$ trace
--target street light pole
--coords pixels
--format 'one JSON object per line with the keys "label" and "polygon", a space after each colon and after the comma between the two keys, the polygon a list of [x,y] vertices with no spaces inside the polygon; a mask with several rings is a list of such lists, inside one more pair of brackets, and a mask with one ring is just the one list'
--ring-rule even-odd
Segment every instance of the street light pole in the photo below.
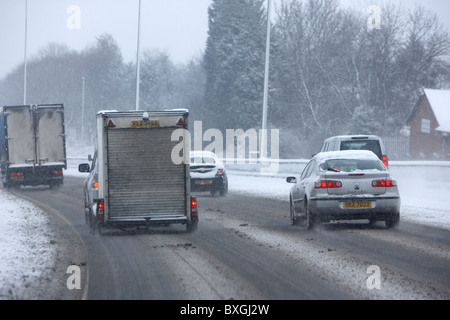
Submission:
{"label": "street light pole", "polygon": [[27,14],[28,8],[28,0],[25,0],[25,34],[24,53],[24,79],[23,100],[23,104],[26,105],[27,83],[27,19],[28,21],[27,17],[28,13]]}
{"label": "street light pole", "polygon": [[271,0],[268,0],[267,7],[267,24],[266,47],[265,66],[264,85],[263,102],[262,125],[262,130],[260,140],[260,157],[263,158],[267,156],[267,120],[268,98],[268,93],[269,71],[270,49],[270,40],[271,34],[270,36],[271,26]]}
{"label": "street light pole", "polygon": [[139,109],[139,98],[140,92],[139,94],[140,88],[140,37],[141,17],[141,0],[139,0],[138,17],[138,29],[137,40],[137,44],[136,73],[136,111],[140,110]]}
{"label": "street light pole", "polygon": [[85,104],[85,77],[82,77],[82,104],[81,121],[81,136],[82,146],[84,146],[84,122]]}

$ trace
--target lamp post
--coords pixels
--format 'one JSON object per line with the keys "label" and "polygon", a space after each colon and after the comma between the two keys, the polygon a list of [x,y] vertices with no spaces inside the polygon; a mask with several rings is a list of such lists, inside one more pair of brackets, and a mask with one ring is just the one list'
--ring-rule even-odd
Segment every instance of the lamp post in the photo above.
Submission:
{"label": "lamp post", "polygon": [[136,73],[136,111],[140,110],[139,109],[139,100],[140,80],[140,39],[141,11],[141,0],[139,0],[138,15],[138,29],[137,40],[137,44]]}
{"label": "lamp post", "polygon": [[271,10],[271,0],[268,0],[267,5],[267,24],[266,47],[265,66],[264,85],[263,102],[262,125],[262,130],[260,140],[260,158],[267,156],[267,149],[266,151],[267,143],[267,120],[268,98],[268,93],[269,71],[270,49]]}
{"label": "lamp post", "polygon": [[85,77],[82,77],[82,101],[81,120],[81,136],[82,146],[84,146],[84,121],[85,103]]}
{"label": "lamp post", "polygon": [[27,83],[27,22],[28,0],[25,0],[25,32],[24,51],[24,79],[23,100],[23,104],[26,105]]}

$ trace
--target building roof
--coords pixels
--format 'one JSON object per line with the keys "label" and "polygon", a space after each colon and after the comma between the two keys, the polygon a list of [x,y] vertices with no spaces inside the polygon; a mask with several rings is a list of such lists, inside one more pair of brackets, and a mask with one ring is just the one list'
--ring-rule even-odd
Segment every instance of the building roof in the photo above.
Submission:
{"label": "building roof", "polygon": [[436,128],[437,131],[446,132],[450,132],[450,90],[425,89],[424,88],[424,92],[430,104],[434,114],[440,126]]}

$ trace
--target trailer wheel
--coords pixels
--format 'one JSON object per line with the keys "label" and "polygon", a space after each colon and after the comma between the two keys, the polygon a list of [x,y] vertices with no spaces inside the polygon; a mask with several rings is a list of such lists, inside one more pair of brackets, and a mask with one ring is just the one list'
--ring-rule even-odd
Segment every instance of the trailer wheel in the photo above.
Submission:
{"label": "trailer wheel", "polygon": [[198,226],[198,221],[194,221],[186,223],[187,232],[190,233],[195,232],[197,230]]}

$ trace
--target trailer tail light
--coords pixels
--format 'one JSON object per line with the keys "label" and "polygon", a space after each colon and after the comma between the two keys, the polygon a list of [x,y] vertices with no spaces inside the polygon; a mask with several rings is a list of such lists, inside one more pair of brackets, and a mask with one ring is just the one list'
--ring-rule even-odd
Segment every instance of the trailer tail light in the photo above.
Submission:
{"label": "trailer tail light", "polygon": [[376,180],[372,181],[372,187],[395,187],[397,186],[397,182],[395,180],[387,179],[386,180],[382,179],[383,180]]}
{"label": "trailer tail light", "polygon": [[191,196],[191,217],[196,217],[198,212],[197,209],[197,197],[195,196]]}
{"label": "trailer tail light", "polygon": [[340,188],[342,187],[342,183],[341,181],[331,180],[318,180],[320,181],[316,181],[314,186],[316,189],[327,188]]}
{"label": "trailer tail light", "polygon": [[386,155],[383,155],[382,157],[382,161],[385,166],[387,167],[388,165],[388,159]]}
{"label": "trailer tail light", "polygon": [[178,126],[184,126],[185,124],[185,123],[184,119],[180,117],[176,124]]}
{"label": "trailer tail light", "polygon": [[104,217],[104,201],[105,200],[102,199],[98,200],[97,217],[99,219],[103,219]]}

